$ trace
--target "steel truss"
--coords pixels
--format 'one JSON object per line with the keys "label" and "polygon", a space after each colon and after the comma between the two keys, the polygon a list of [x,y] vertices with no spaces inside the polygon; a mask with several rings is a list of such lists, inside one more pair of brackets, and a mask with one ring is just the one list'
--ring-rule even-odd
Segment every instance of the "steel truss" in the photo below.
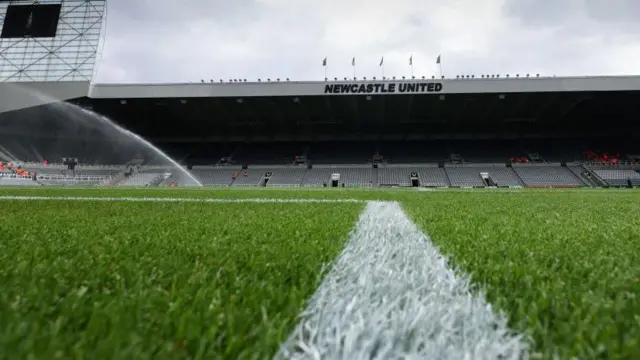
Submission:
{"label": "steel truss", "polygon": [[6,2],[0,2],[0,30],[4,24],[7,8],[11,5],[52,4],[61,4],[61,11],[56,36],[52,38],[34,38],[30,37],[20,38],[0,39],[0,82],[35,82],[92,81],[95,74],[104,43],[104,35],[106,27],[106,0],[14,0]]}

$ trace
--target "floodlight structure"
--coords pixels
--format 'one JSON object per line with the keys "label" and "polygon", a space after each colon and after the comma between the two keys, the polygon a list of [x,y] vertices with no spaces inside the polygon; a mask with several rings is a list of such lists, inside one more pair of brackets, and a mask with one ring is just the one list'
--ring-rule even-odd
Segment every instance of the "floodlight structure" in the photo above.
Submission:
{"label": "floodlight structure", "polygon": [[0,0],[0,82],[52,82],[91,81],[94,77],[104,41],[106,21],[106,0]]}

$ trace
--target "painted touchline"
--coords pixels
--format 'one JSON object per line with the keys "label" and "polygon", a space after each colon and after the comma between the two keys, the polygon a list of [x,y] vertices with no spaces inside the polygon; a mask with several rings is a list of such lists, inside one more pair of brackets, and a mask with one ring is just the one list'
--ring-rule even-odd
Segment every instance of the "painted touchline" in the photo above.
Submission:
{"label": "painted touchline", "polygon": [[513,333],[507,326],[506,317],[493,311],[491,305],[485,302],[483,294],[475,295],[470,291],[469,278],[458,274],[449,268],[446,260],[425,234],[421,232],[405,214],[398,203],[384,202],[369,202],[350,237],[346,246],[300,316],[299,324],[274,358],[279,359],[453,359],[487,359],[520,360],[528,358],[528,341],[524,336]]}
{"label": "painted touchline", "polygon": [[89,197],[67,196],[0,196],[0,200],[37,201],[99,201],[122,202],[176,202],[199,203],[362,203],[366,202],[365,200],[353,199],[292,199],[258,198],[236,199],[212,198],[180,198],[158,197]]}

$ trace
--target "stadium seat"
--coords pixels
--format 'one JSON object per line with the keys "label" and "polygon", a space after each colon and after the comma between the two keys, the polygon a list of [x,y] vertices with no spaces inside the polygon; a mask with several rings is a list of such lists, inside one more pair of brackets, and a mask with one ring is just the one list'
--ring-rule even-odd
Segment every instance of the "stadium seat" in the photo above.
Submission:
{"label": "stadium seat", "polygon": [[141,172],[126,178],[123,182],[117,185],[122,186],[147,186],[151,184],[151,182],[159,178],[163,174],[156,172]]}
{"label": "stadium seat", "polygon": [[367,187],[371,186],[373,181],[372,176],[372,169],[370,166],[362,167],[341,167],[331,168],[315,167],[311,168],[305,174],[302,181],[302,186],[311,187],[318,187],[331,183],[331,174],[340,174],[339,184],[343,184],[347,187]]}
{"label": "stadium seat", "polygon": [[191,172],[192,175],[205,186],[230,186],[233,180],[232,178],[233,174],[238,174],[242,171],[240,167],[225,167],[221,168],[194,168]]}
{"label": "stadium seat", "polygon": [[618,187],[627,186],[630,179],[632,186],[640,186],[640,174],[636,171],[628,169],[596,169],[592,170],[595,174],[611,186]]}
{"label": "stadium seat", "polygon": [[380,186],[396,186],[407,187],[411,186],[411,173],[416,172],[418,175],[420,186],[427,187],[445,187],[450,185],[444,169],[435,167],[424,167],[382,167],[378,168],[378,180]]}
{"label": "stadium seat", "polygon": [[273,173],[267,184],[268,187],[280,187],[289,186],[296,187],[301,186],[304,176],[307,171],[305,167],[296,166],[298,167],[279,168],[273,169],[267,169]]}
{"label": "stadium seat", "polygon": [[586,184],[570,171],[564,167],[556,166],[514,166],[513,169],[528,187],[574,187],[585,186]]}

